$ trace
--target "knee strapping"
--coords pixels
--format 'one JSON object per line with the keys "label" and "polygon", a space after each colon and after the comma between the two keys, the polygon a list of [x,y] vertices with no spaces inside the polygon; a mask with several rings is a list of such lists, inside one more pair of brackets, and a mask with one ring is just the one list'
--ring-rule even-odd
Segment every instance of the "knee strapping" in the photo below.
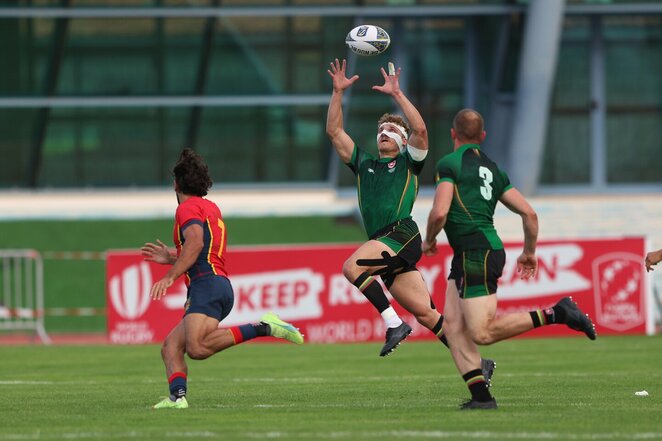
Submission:
{"label": "knee strapping", "polygon": [[386,251],[382,251],[382,259],[358,259],[356,263],[360,266],[375,267],[383,267],[373,272],[373,275],[385,276],[399,272],[407,267],[408,265],[406,261],[397,255],[392,256]]}

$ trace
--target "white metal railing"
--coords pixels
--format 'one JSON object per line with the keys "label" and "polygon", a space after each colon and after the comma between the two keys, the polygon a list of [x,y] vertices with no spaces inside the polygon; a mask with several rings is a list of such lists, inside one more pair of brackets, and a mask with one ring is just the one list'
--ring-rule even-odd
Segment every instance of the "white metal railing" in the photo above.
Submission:
{"label": "white metal railing", "polygon": [[36,250],[0,250],[0,331],[34,331],[43,343],[50,344],[50,339],[45,330],[44,323],[44,297],[43,274],[43,263],[41,255]]}

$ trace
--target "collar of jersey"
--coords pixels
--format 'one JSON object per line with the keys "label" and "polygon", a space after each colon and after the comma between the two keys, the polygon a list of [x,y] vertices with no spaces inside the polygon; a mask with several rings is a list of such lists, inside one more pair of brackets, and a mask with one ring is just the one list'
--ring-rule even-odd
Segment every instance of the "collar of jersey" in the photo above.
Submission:
{"label": "collar of jersey", "polygon": [[480,145],[476,144],[463,144],[456,150],[461,151],[459,150],[465,151],[468,149],[476,149],[480,150]]}
{"label": "collar of jersey", "polygon": [[388,163],[397,159],[400,154],[399,154],[394,157],[382,158],[377,158],[378,162],[383,163]]}

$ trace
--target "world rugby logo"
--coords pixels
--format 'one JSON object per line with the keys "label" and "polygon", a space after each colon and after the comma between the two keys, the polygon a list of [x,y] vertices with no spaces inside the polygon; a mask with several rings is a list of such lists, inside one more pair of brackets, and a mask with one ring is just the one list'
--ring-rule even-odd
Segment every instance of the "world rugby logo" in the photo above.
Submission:
{"label": "world rugby logo", "polygon": [[120,275],[112,277],[109,284],[110,296],[114,308],[122,318],[129,320],[133,320],[143,315],[149,307],[150,297],[150,291],[152,284],[152,279],[149,264],[142,262],[142,263],[125,268]]}
{"label": "world rugby logo", "polygon": [[645,298],[643,294],[643,269],[640,256],[630,253],[611,253],[596,259],[593,263],[594,292],[596,304],[597,322],[602,326],[618,331],[623,331],[639,325],[645,321]]}

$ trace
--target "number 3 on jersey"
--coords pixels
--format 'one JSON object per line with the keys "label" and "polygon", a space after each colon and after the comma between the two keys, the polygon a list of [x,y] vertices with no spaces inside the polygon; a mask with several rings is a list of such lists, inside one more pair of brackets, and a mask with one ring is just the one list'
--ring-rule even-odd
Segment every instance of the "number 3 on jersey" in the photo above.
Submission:
{"label": "number 3 on jersey", "polygon": [[493,175],[491,171],[487,168],[481,165],[478,170],[479,177],[483,179],[483,184],[480,188],[480,191],[483,198],[487,200],[491,200],[492,196],[492,188],[490,184],[493,182]]}

